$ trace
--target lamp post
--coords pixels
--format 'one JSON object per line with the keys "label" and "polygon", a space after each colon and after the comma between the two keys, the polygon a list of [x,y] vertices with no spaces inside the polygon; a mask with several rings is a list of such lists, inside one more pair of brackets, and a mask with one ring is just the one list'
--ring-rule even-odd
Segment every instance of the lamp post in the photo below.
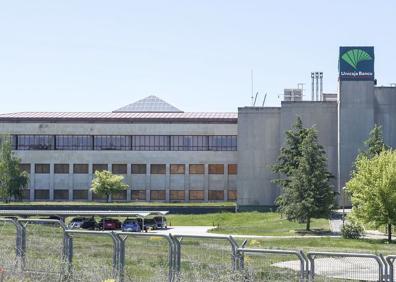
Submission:
{"label": "lamp post", "polygon": [[346,186],[342,187],[342,191],[343,205],[342,220],[342,225],[344,228],[345,222],[345,191],[346,187],[344,187]]}

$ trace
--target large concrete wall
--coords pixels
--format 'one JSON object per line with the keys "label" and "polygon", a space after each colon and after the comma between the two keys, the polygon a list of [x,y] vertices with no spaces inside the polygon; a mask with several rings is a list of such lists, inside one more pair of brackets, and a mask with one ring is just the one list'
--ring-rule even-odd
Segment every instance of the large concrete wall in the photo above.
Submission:
{"label": "large concrete wall", "polygon": [[252,107],[238,108],[238,179],[237,183],[238,193],[238,204],[243,205],[260,205],[273,206],[274,200],[279,193],[279,189],[270,181],[276,177],[271,171],[271,166],[277,158],[279,152],[280,140],[279,136],[280,120],[280,108]]}
{"label": "large concrete wall", "polygon": [[386,144],[396,149],[396,87],[376,87],[374,92],[375,110],[375,123],[382,126],[384,141]]}
{"label": "large concrete wall", "polygon": [[[298,115],[302,120],[304,127],[315,127],[318,132],[318,139],[320,143],[324,148],[326,152],[328,161],[328,169],[335,177],[337,174],[337,102],[315,102],[305,101],[303,102],[282,102],[280,132],[281,136],[281,144],[283,144],[285,140],[285,132],[290,129],[296,120]],[[336,184],[335,180],[333,184]]]}
{"label": "large concrete wall", "polygon": [[338,122],[339,140],[339,150],[338,148],[339,163],[338,167],[339,183],[338,188],[341,189],[350,178],[350,177],[354,162],[359,151],[364,149],[364,143],[374,125],[374,81],[340,81],[339,86],[339,108],[338,112],[339,116]]}

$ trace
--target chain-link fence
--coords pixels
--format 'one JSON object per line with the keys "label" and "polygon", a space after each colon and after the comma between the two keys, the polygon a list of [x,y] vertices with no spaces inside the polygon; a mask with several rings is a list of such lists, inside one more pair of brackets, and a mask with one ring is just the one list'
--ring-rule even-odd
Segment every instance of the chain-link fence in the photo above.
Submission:
{"label": "chain-link fence", "polygon": [[3,279],[7,275],[14,273],[16,269],[17,264],[16,249],[17,227],[15,222],[11,219],[0,219],[0,268],[2,273]]}

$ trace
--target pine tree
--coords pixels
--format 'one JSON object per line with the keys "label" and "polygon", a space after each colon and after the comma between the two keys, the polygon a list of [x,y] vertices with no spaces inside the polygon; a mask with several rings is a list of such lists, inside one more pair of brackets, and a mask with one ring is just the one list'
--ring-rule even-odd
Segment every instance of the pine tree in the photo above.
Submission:
{"label": "pine tree", "polygon": [[373,157],[378,155],[383,151],[388,150],[389,148],[384,142],[382,131],[382,127],[376,124],[375,124],[374,128],[370,131],[369,138],[363,143],[367,146],[367,151],[363,152],[362,154],[366,156],[368,158],[373,158]]}
{"label": "pine tree", "polygon": [[20,200],[22,199],[22,189],[26,187],[28,183],[28,176],[26,172],[21,172],[20,167],[20,160],[16,157],[12,151],[11,144],[8,137],[1,137],[0,154],[0,196],[4,201],[9,202],[11,199]]}
{"label": "pine tree", "polygon": [[[302,118],[298,117],[293,125],[292,129],[286,131],[286,139],[285,146],[281,148],[280,154],[278,158],[277,163],[273,165],[272,170],[276,173],[281,177],[272,181],[284,189],[287,187],[290,181],[290,177],[292,173],[298,166],[299,158],[301,155],[301,145],[306,135],[307,129],[303,127]],[[282,201],[282,197],[279,197],[277,201]]]}

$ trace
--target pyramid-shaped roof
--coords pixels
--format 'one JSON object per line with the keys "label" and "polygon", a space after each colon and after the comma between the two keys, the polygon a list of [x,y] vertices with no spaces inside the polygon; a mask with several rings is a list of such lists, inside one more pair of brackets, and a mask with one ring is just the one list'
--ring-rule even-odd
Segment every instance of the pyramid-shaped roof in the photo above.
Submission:
{"label": "pyramid-shaped roof", "polygon": [[127,113],[128,112],[146,112],[169,113],[182,113],[184,112],[168,103],[157,97],[152,95],[145,98],[137,101],[131,104],[125,106],[113,111],[114,113],[121,112]]}

